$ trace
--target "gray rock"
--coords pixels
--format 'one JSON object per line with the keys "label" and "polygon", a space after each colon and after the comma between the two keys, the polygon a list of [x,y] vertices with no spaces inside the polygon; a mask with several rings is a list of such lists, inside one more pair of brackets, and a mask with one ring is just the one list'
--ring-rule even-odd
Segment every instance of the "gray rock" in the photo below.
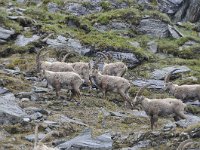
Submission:
{"label": "gray rock", "polygon": [[142,19],[140,22],[138,27],[137,28],[138,32],[142,34],[146,34],[153,37],[162,37],[160,38],[168,37],[170,36],[168,28],[168,25],[160,20],[147,18],[148,19]]}
{"label": "gray rock", "polygon": [[60,10],[57,4],[52,2],[49,2],[47,5],[48,11],[52,13],[56,12]]}
{"label": "gray rock", "polygon": [[175,22],[184,21],[196,22],[200,20],[200,11],[199,6],[200,8],[200,1],[198,0],[191,0],[189,1],[185,0],[181,7],[179,9],[176,13],[174,18]]}
{"label": "gray rock", "polygon": [[178,38],[183,37],[183,34],[179,32],[176,28],[171,26],[172,25],[168,25],[168,28],[170,33],[173,38],[180,39]]}
{"label": "gray rock", "polygon": [[15,43],[17,46],[25,46],[30,43],[36,41],[40,39],[40,36],[36,35],[31,36],[33,37],[28,38],[23,35],[18,35],[16,40]]}
{"label": "gray rock", "polygon": [[157,0],[160,11],[161,11],[170,15],[171,15],[177,12],[180,7],[180,6],[184,0]]}
{"label": "gray rock", "polygon": [[33,92],[36,93],[46,93],[50,90],[47,88],[45,88],[34,86],[32,89]]}
{"label": "gray rock", "polygon": [[2,95],[0,97],[0,124],[13,124],[21,122],[23,117],[26,115],[28,115],[22,110],[23,109],[19,107],[16,101],[14,94],[10,93],[6,93],[8,94]]}
{"label": "gray rock", "polygon": [[55,39],[47,39],[47,41],[46,41],[49,46],[56,48],[64,48],[69,47],[70,49],[71,50],[72,50],[80,54],[84,55],[90,52],[91,51],[90,49],[85,47],[81,45],[80,41],[75,39],[69,38],[68,39],[60,35]]}
{"label": "gray rock", "polygon": [[75,3],[67,3],[64,8],[65,11],[73,14],[78,16],[83,15],[89,14],[89,11],[83,6],[81,5],[83,4]]}
{"label": "gray rock", "polygon": [[122,52],[108,51],[113,57],[114,59],[121,60],[127,63],[128,67],[133,67],[137,66],[140,62],[134,54],[132,53],[126,52],[128,53]]}
{"label": "gray rock", "polygon": [[148,118],[148,117],[145,111],[132,110],[131,113],[131,115],[134,115],[136,117],[141,117]]}
{"label": "gray rock", "polygon": [[21,99],[24,98],[30,98],[32,93],[33,92],[19,92],[21,93],[16,93],[15,95],[16,97]]}
{"label": "gray rock", "polygon": [[180,51],[186,48],[188,48],[198,43],[194,41],[190,41],[192,40],[186,42],[180,47],[179,48]]}
{"label": "gray rock", "polygon": [[140,47],[140,43],[139,43],[135,41],[136,42],[129,42],[132,46],[136,47]]}
{"label": "gray rock", "polygon": [[112,148],[112,142],[111,135],[109,133],[101,135],[96,138],[93,139],[91,135],[91,131],[90,129],[86,129],[85,131],[78,136],[68,141],[57,146],[57,148],[61,149],[76,150],[80,150],[84,149],[91,150],[111,150]]}
{"label": "gray rock", "polygon": [[[35,136],[36,135],[33,134],[25,136],[25,140],[29,141],[30,142],[34,142],[35,140]],[[38,140],[40,140],[45,137],[45,134],[41,133],[38,133]]]}
{"label": "gray rock", "polygon": [[0,43],[3,43],[7,41],[5,40],[8,40],[14,33],[15,35],[15,31],[13,30],[8,30],[2,27],[0,27]]}
{"label": "gray rock", "polygon": [[163,127],[163,131],[166,131],[164,132],[169,131],[176,128],[176,124],[173,122],[171,122],[167,124]]}
{"label": "gray rock", "polygon": [[156,42],[155,41],[151,41],[147,43],[148,49],[150,51],[153,53],[156,53],[158,48],[158,46]]}
{"label": "gray rock", "polygon": [[111,117],[112,116],[121,117],[128,117],[128,115],[121,112],[110,112]]}
{"label": "gray rock", "polygon": [[27,114],[31,114],[39,112],[40,113],[46,115],[50,114],[49,113],[48,111],[41,108],[31,107],[26,107],[28,108],[24,108],[24,109]]}
{"label": "gray rock", "polygon": [[192,125],[199,124],[200,122],[200,117],[192,115],[187,115],[187,119],[180,120],[176,122],[176,125],[180,127],[187,128],[187,127]]}
{"label": "gray rock", "polygon": [[190,69],[186,66],[173,66],[171,67],[167,67],[160,70],[161,69],[158,69],[151,73],[151,78],[155,79],[160,80],[164,79],[166,75],[175,69],[179,69],[180,70],[176,70],[173,74],[182,73],[191,71],[191,69]]}
{"label": "gray rock", "polygon": [[139,79],[135,80],[132,82],[134,86],[135,85],[139,87],[141,87],[147,84],[153,84],[155,85],[151,85],[147,88],[158,89],[163,89],[164,87],[164,81],[162,80],[149,79],[147,80],[142,79]]}
{"label": "gray rock", "polygon": [[8,74],[18,75],[21,74],[20,69],[17,67],[15,67],[15,70],[11,69],[3,69],[4,72]]}
{"label": "gray rock", "polygon": [[30,116],[31,119],[34,120],[41,119],[43,116],[41,113],[37,112],[31,115]]}
{"label": "gray rock", "polygon": [[0,94],[4,94],[9,92],[9,90],[8,89],[4,87],[0,87]]}
{"label": "gray rock", "polygon": [[185,103],[188,105],[192,105],[199,106],[200,108],[200,101],[198,100],[194,101],[190,100],[192,101],[189,100]]}

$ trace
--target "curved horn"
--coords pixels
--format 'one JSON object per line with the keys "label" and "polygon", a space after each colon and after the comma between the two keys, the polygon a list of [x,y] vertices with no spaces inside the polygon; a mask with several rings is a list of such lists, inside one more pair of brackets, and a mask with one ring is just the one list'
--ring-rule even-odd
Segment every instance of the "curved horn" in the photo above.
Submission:
{"label": "curved horn", "polygon": [[171,76],[174,71],[175,73],[175,71],[180,69],[175,69],[173,70],[167,74],[164,80],[165,83],[168,83]]}
{"label": "curved horn", "polygon": [[136,97],[140,96],[145,89],[146,88],[150,86],[151,85],[156,85],[151,83],[150,84],[146,84],[146,85],[140,88],[136,95]]}
{"label": "curved horn", "polygon": [[40,72],[41,67],[40,56],[41,52],[45,49],[47,48],[43,47],[37,52],[36,58],[37,72]]}
{"label": "curved horn", "polygon": [[97,52],[96,54],[98,55],[99,54],[103,56],[106,60],[107,62],[109,60],[107,56],[103,53],[101,52]]}
{"label": "curved horn", "polygon": [[67,59],[70,55],[74,54],[72,55],[78,55],[75,53],[70,52],[66,54],[63,58],[61,62],[65,62],[66,61],[66,57]]}

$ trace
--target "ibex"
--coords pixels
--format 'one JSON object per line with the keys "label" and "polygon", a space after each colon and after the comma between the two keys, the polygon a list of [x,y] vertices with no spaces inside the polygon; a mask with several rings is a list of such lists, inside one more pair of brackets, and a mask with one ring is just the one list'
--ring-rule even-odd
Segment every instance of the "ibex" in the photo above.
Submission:
{"label": "ibex", "polygon": [[[123,62],[106,63],[105,63],[104,61],[104,64],[102,74],[105,75],[110,75],[122,77],[124,76],[128,68],[127,67]],[[105,58],[107,62],[109,61],[108,57],[103,53],[102,52],[98,52],[95,54],[99,54],[101,55]]]}
{"label": "ibex", "polygon": [[59,92],[61,88],[63,88],[71,90],[72,94],[72,96],[77,95],[80,101],[81,99],[80,86],[82,85],[84,81],[83,80],[80,76],[80,75],[74,72],[54,72],[45,70],[44,69],[42,73],[43,77],[47,80],[48,85],[51,85],[54,89],[55,87],[56,92],[56,96],[59,96]]}
{"label": "ibex", "polygon": [[[150,99],[143,96],[141,96],[141,95],[145,88],[153,84],[148,84],[140,88],[140,89],[136,95],[135,100],[134,98],[133,104],[136,105],[141,104],[143,108],[146,113],[150,118],[151,125],[151,129],[153,130],[154,122],[155,124],[158,120],[159,115],[160,116],[167,117],[170,115],[173,115],[174,120],[177,121],[181,119],[186,119],[186,115],[184,114],[184,110],[186,106],[181,100],[173,98],[157,99]],[[157,128],[157,125],[156,126]]]}
{"label": "ibex", "polygon": [[[90,63],[82,62],[76,62],[72,63],[66,63],[69,65],[74,69],[74,71],[80,75],[87,85],[91,86],[91,82],[89,76],[90,71],[91,67],[91,63],[89,62]],[[67,57],[69,57],[69,55],[74,54],[76,55],[76,53],[71,53],[71,52],[67,54],[63,57],[62,62],[65,62]]]}
{"label": "ibex", "polygon": [[165,77],[165,90],[169,90],[169,93],[173,95],[175,97],[182,100],[187,100],[196,99],[200,100],[200,84],[188,85],[180,85],[180,86],[176,84],[174,84],[171,82],[169,82],[169,81],[171,74],[177,70],[179,69],[176,69],[172,71]]}
{"label": "ibex", "polygon": [[42,70],[47,70],[57,72],[64,72],[73,71],[74,73],[74,70],[72,66],[66,63],[57,61],[58,62],[50,62],[44,61],[40,61],[40,55],[42,51],[43,50],[46,48],[43,48],[39,50],[36,56],[37,72],[40,72]]}
{"label": "ibex", "polygon": [[104,99],[105,97],[107,92],[112,92],[119,93],[120,95],[123,99],[126,102],[132,107],[131,101],[129,96],[128,92],[131,86],[131,85],[128,80],[122,77],[106,75],[102,75],[98,70],[96,66],[92,69],[91,74],[91,79],[92,77],[96,85],[103,93]]}

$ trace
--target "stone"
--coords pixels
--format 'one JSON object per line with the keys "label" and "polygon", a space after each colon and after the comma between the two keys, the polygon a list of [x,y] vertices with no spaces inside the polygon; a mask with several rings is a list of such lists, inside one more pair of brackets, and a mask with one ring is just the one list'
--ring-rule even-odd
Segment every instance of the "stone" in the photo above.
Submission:
{"label": "stone", "polygon": [[31,115],[30,116],[31,119],[34,120],[41,119],[43,116],[41,113],[37,112]]}
{"label": "stone", "polygon": [[8,89],[4,87],[0,87],[0,94],[4,94],[9,92],[9,90]]}
{"label": "stone", "polygon": [[57,4],[52,2],[49,2],[47,5],[48,11],[52,13],[58,12],[60,10]]}
{"label": "stone", "polygon": [[172,73],[175,74],[189,72],[192,70],[186,66],[171,66],[173,67],[168,67],[160,69],[157,69],[151,73],[151,78],[158,80],[160,80],[164,79],[166,75],[175,69],[180,69],[175,71],[175,72]]}
{"label": "stone", "polygon": [[172,15],[176,13],[179,9],[181,5],[184,0],[157,0],[158,4],[159,10],[170,15]]}
{"label": "stone", "polygon": [[[34,142],[35,140],[35,136],[36,135],[33,134],[25,136],[25,140],[29,141],[30,142]],[[40,140],[45,137],[45,134],[41,133],[38,133],[38,140]]]}
{"label": "stone", "polygon": [[158,46],[156,42],[155,41],[151,41],[147,43],[147,45],[148,49],[146,49],[153,53],[157,53]]}
{"label": "stone", "polygon": [[134,54],[132,53],[126,52],[128,53],[122,52],[108,51],[108,53],[110,53],[114,59],[120,60],[126,62],[126,64],[129,65],[127,66],[131,68],[137,66],[140,62]]}
{"label": "stone", "polygon": [[170,36],[168,28],[168,25],[160,20],[156,19],[146,18],[147,19],[142,19],[140,22],[138,27],[137,28],[137,29],[140,34],[144,34],[148,35],[152,37],[156,37],[163,38],[168,37]]}
{"label": "stone", "polygon": [[163,80],[149,79],[143,80],[145,79],[136,79],[138,80],[134,80],[133,83],[132,81],[133,85],[140,87],[144,87],[142,86],[149,84],[154,84],[152,85],[151,85],[147,88],[156,89],[164,89],[164,86],[165,84]]}
{"label": "stone", "polygon": [[101,135],[95,138],[92,138],[91,133],[91,129],[87,129],[84,131],[78,136],[57,146],[56,148],[62,149],[75,150],[75,149],[78,150],[86,149],[89,150],[112,150],[112,143],[111,135],[108,133]]}
{"label": "stone", "polygon": [[34,86],[32,89],[33,92],[36,93],[48,93],[49,89],[47,88],[45,88]]}
{"label": "stone", "polygon": [[128,42],[133,46],[138,48],[139,46],[140,48],[140,43],[139,43],[135,41],[136,42]]}
{"label": "stone", "polygon": [[2,27],[0,27],[0,43],[3,43],[7,41],[5,40],[8,40],[11,36],[15,34],[15,31],[13,30],[9,30]]}
{"label": "stone", "polygon": [[30,37],[26,37],[23,35],[18,35],[16,40],[15,43],[17,46],[25,46],[30,43],[31,43],[40,39],[40,36],[37,35],[33,35],[33,36],[29,38]]}
{"label": "stone", "polygon": [[183,34],[179,32],[176,28],[170,25],[168,25],[168,28],[170,33],[172,37],[178,39],[184,36],[183,35]]}
{"label": "stone", "polygon": [[187,128],[187,127],[192,125],[199,124],[200,122],[200,117],[192,115],[187,115],[187,118],[185,119],[180,120],[176,122],[176,124],[178,127]]}
{"label": "stone", "polygon": [[15,94],[10,93],[6,93],[8,94],[2,95],[0,97],[0,122],[1,126],[3,124],[14,124],[19,123],[21,122],[23,117],[27,115],[21,107],[19,107],[16,101],[16,99],[14,95]]}
{"label": "stone", "polygon": [[89,12],[85,7],[78,3],[67,3],[64,8],[65,11],[73,14],[79,16],[89,14]]}

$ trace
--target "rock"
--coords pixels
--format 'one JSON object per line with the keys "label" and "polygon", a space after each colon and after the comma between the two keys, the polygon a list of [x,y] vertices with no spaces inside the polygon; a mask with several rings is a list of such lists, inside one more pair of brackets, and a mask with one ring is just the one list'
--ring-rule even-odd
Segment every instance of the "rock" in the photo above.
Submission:
{"label": "rock", "polygon": [[176,122],[176,125],[180,127],[187,128],[187,127],[192,125],[199,124],[200,122],[200,117],[192,115],[187,115],[187,119],[183,119]]}
{"label": "rock", "polygon": [[145,111],[132,110],[130,114],[135,116],[136,117],[141,117],[148,118],[148,117]]}
{"label": "rock", "polygon": [[111,117],[112,116],[121,117],[129,117],[127,115],[121,112],[110,112]]}
{"label": "rock", "polygon": [[146,34],[152,37],[159,37],[163,38],[168,37],[170,36],[168,28],[168,25],[160,20],[148,18],[146,19],[142,19],[140,22],[138,27],[137,28],[138,32],[142,34]]}
{"label": "rock", "polygon": [[16,100],[14,94],[10,93],[7,93],[7,94],[0,96],[0,124],[15,124],[21,122],[23,117],[26,115],[28,115],[21,109],[23,108],[20,108],[16,102]]}
{"label": "rock", "polygon": [[41,108],[31,107],[26,107],[28,108],[24,108],[24,109],[27,114],[31,114],[39,112],[40,113],[46,115],[50,114],[49,113],[48,111]]}
{"label": "rock", "polygon": [[54,118],[58,118],[54,121],[62,123],[71,123],[80,125],[85,126],[89,126],[87,124],[83,123],[80,119],[74,118],[72,119],[66,116],[62,115],[54,115]]}
{"label": "rock", "polygon": [[170,33],[173,38],[180,39],[178,38],[183,37],[183,34],[179,32],[176,28],[170,25],[168,25],[168,28]]}
{"label": "rock", "polygon": [[155,85],[151,85],[147,88],[158,89],[163,89],[164,88],[164,84],[165,84],[163,80],[148,79],[147,80],[141,79],[136,79],[138,80],[135,80],[132,82],[134,86],[135,85],[139,87],[141,87],[147,84],[153,84]]}
{"label": "rock", "polygon": [[163,130],[164,132],[169,131],[176,128],[176,124],[173,122],[171,122],[167,124],[163,127]]}
{"label": "rock", "polygon": [[75,39],[69,38],[68,39],[64,37],[59,35],[56,39],[47,39],[47,41],[46,41],[48,45],[54,48],[61,48],[65,47],[63,48],[69,47],[70,49],[71,50],[83,55],[84,55],[90,52],[90,49],[87,48],[81,45],[80,41]]}
{"label": "rock", "polygon": [[173,74],[183,73],[191,71],[191,69],[190,69],[186,66],[174,66],[170,67],[167,67],[160,70],[158,69],[151,73],[151,78],[155,79],[160,80],[164,79],[166,75],[175,69],[179,69],[180,70],[176,70]]}
{"label": "rock", "polygon": [[17,46],[25,46],[30,43],[36,41],[40,39],[40,36],[36,35],[31,36],[33,37],[28,38],[23,35],[18,35],[16,40],[15,43]]}
{"label": "rock", "polygon": [[36,93],[48,93],[49,89],[47,88],[45,88],[34,86],[32,89],[33,92]]}
{"label": "rock", "polygon": [[41,119],[43,116],[41,113],[37,112],[31,115],[30,116],[31,120],[34,120]]}
{"label": "rock", "polygon": [[139,43],[135,41],[136,42],[128,42],[133,46],[138,48],[139,46],[140,48],[140,43]]}
{"label": "rock", "polygon": [[21,74],[20,69],[17,67],[15,67],[15,70],[11,69],[4,69],[3,71],[8,74],[19,75]]}
{"label": "rock", "polygon": [[47,5],[48,11],[52,13],[54,13],[60,10],[57,4],[52,2],[49,2]]}
{"label": "rock", "polygon": [[181,7],[180,8],[176,13],[174,18],[175,22],[183,21],[187,22],[188,21],[192,22],[196,22],[200,20],[200,11],[199,6],[200,8],[200,2],[199,0],[195,0],[187,1],[185,0]]}
{"label": "rock", "polygon": [[188,48],[196,44],[199,44],[197,42],[189,40],[189,41],[186,42],[180,47],[179,48],[180,51],[186,48]]}
{"label": "rock", "polygon": [[83,15],[89,14],[89,12],[85,7],[78,3],[67,3],[64,8],[65,11],[73,14],[78,16]]}
{"label": "rock", "polygon": [[3,94],[8,93],[10,91],[8,89],[4,87],[0,87],[0,95]]}
{"label": "rock", "polygon": [[5,40],[8,40],[11,36],[15,34],[15,31],[13,30],[8,30],[2,27],[0,27],[0,43],[3,43],[7,41]]}
{"label": "rock", "polygon": [[140,62],[137,58],[133,53],[130,53],[126,52],[128,53],[122,52],[108,51],[112,56],[114,59],[121,60],[127,63],[128,67],[132,68],[133,67],[137,66]]}
{"label": "rock", "polygon": [[180,7],[180,6],[184,0],[157,0],[158,4],[159,10],[170,15],[172,15],[176,13]]}
{"label": "rock", "polygon": [[[29,141],[30,142],[34,142],[35,140],[35,136],[36,135],[33,134],[25,136],[25,140]],[[41,133],[38,133],[38,140],[40,140],[45,137],[45,134]]]}
{"label": "rock", "polygon": [[68,141],[57,146],[57,148],[62,149],[75,150],[73,149],[80,150],[84,149],[91,150],[111,150],[112,148],[112,142],[111,135],[109,133],[101,135],[93,139],[91,135],[91,131],[90,129],[86,129],[85,131],[78,136]]}
{"label": "rock", "polygon": [[157,53],[158,46],[156,42],[155,41],[151,41],[147,43],[148,49],[149,51],[153,53]]}
{"label": "rock", "polygon": [[21,98],[26,98],[30,99],[32,92],[19,92],[21,93],[17,93],[14,95],[18,98],[23,99]]}
{"label": "rock", "polygon": [[150,145],[150,140],[145,140],[147,141],[140,141],[135,145],[133,147],[123,148],[120,150],[140,150],[142,148],[148,148],[146,147]]}

